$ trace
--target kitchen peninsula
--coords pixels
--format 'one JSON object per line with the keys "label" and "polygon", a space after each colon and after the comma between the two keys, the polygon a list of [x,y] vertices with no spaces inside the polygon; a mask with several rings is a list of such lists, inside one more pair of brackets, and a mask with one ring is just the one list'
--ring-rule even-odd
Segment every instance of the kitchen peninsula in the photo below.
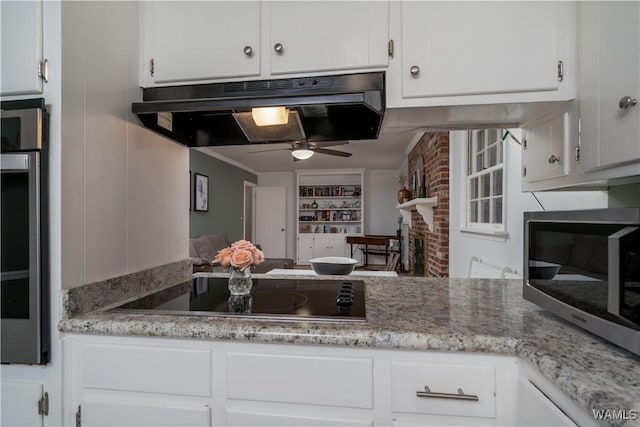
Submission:
{"label": "kitchen peninsula", "polygon": [[[555,402],[565,399],[581,411],[578,420],[573,412],[566,411],[578,424],[637,425],[633,417],[640,405],[640,364],[637,357],[573,326],[521,299],[521,281],[511,280],[365,277],[367,322],[271,321],[239,318],[135,313],[108,311],[123,301],[105,301],[105,308],[83,313],[82,304],[74,303],[77,314],[60,322],[59,327],[65,334],[65,345],[79,367],[71,376],[73,401],[96,413],[119,400],[114,390],[138,393],[142,407],[149,404],[149,397],[168,399],[167,395],[191,396],[175,398],[178,413],[190,412],[192,424],[202,425],[256,423],[267,420],[281,424],[288,420],[305,425],[313,422],[308,416],[325,424],[387,425],[393,422],[414,424],[454,422],[508,425],[525,422],[515,418],[517,365],[522,373],[528,370],[544,384],[535,383]],[[480,395],[478,407],[465,414],[465,402],[449,401],[426,409],[410,382],[434,378],[432,369],[451,376],[443,387],[436,379],[419,387],[447,393],[460,388],[459,394]],[[626,410],[627,420],[594,421],[592,410]],[[468,380],[489,381],[488,392],[459,385]],[[159,370],[164,382],[153,376],[151,386],[144,381],[152,374],[149,365]],[[399,389],[410,385],[406,398],[417,400],[407,404]],[[164,366],[162,362],[175,360],[178,366]],[[528,421],[546,424],[542,417]],[[306,413],[295,412],[301,403]],[[337,385],[329,380],[339,378]]]}

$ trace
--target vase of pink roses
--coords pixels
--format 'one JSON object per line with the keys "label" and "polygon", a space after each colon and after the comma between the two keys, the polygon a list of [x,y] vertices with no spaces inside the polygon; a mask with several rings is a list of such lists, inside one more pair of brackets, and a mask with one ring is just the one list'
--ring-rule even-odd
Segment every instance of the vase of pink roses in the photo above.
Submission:
{"label": "vase of pink roses", "polygon": [[252,287],[251,267],[259,264],[264,261],[264,256],[263,252],[250,242],[246,240],[240,240],[231,244],[231,246],[223,249],[218,252],[214,260],[218,262],[224,267],[229,269],[230,277],[229,275],[228,287],[231,295],[244,295],[249,294]]}

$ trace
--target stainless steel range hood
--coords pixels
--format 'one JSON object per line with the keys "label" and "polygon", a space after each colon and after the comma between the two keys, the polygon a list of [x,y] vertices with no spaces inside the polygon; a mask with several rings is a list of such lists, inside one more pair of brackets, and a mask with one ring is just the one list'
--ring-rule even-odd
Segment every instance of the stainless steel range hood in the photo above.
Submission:
{"label": "stainless steel range hood", "polygon": [[[298,141],[324,141],[376,139],[379,133],[385,108],[384,72],[308,77],[285,79],[149,88],[143,90],[143,102],[132,103],[132,110],[144,126],[182,144],[189,146],[215,146]],[[250,115],[253,108],[280,106],[288,108],[289,119],[287,125],[257,126]]]}

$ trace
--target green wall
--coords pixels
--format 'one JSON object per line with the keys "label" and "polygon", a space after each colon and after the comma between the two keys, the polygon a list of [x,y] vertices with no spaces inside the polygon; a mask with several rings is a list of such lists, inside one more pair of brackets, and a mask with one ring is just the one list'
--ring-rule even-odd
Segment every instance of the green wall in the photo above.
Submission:
{"label": "green wall", "polygon": [[608,194],[608,205],[610,208],[621,207],[640,207],[640,183],[633,183],[635,184],[618,185],[609,187]]}
{"label": "green wall", "polygon": [[[190,148],[189,159],[189,166],[191,173],[191,182],[190,187],[192,202],[190,216],[190,238],[197,237],[204,234],[213,234],[226,232],[230,242],[243,238],[243,205],[244,181],[257,183],[257,176],[253,174]],[[209,177],[209,212],[193,212],[193,185],[195,172]]]}

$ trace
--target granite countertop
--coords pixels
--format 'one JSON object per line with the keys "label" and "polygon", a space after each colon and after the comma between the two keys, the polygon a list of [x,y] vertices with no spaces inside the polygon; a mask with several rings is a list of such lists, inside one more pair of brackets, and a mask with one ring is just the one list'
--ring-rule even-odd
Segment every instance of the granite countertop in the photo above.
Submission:
{"label": "granite countertop", "polygon": [[[113,312],[104,311],[118,304],[111,304],[102,309],[61,320],[59,328],[62,332],[185,338],[271,343],[318,344],[390,349],[479,352],[514,355],[528,362],[585,409],[640,409],[640,358],[570,324],[522,299],[522,282],[518,280],[401,277],[366,277],[367,323],[335,322],[283,321],[213,317]],[[223,272],[195,275],[226,276]],[[629,420],[625,425],[638,422]],[[284,276],[263,276],[273,278]]]}

